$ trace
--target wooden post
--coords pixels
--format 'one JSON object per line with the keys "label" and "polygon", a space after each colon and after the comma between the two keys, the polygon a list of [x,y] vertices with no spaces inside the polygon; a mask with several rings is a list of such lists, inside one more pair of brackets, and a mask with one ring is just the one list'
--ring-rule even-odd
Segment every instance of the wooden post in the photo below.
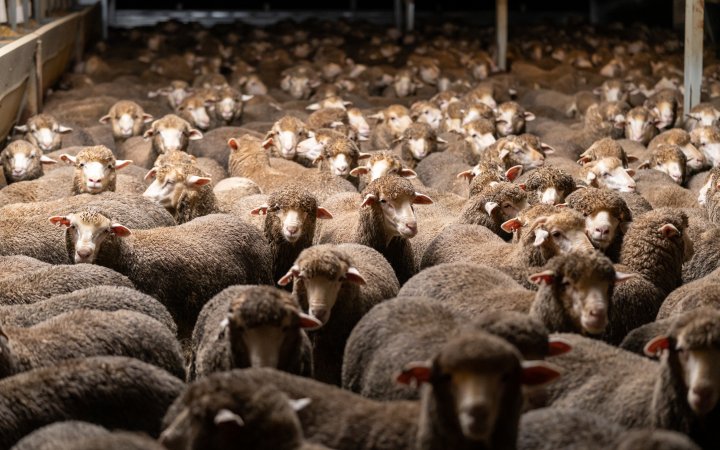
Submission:
{"label": "wooden post", "polygon": [[415,0],[406,0],[406,29],[409,33],[414,30],[415,16]]}
{"label": "wooden post", "polygon": [[684,65],[684,113],[688,113],[700,100],[702,73],[703,41],[704,21],[704,0],[686,0],[685,18]]}
{"label": "wooden post", "polygon": [[33,2],[33,6],[35,19],[39,27],[41,25],[42,17],[42,1],[40,0],[36,0]]}
{"label": "wooden post", "polygon": [[42,39],[37,39],[37,49],[35,49],[35,82],[38,84],[35,86],[36,92],[35,103],[37,111],[42,111],[43,105],[43,96],[46,94],[43,91],[43,72],[42,43]]}
{"label": "wooden post", "polygon": [[107,40],[108,36],[108,27],[109,13],[108,0],[101,0],[102,27],[102,34],[103,40]]}
{"label": "wooden post", "polygon": [[14,32],[17,28],[17,0],[6,0],[8,19],[10,23],[12,29]]}
{"label": "wooden post", "polygon": [[496,0],[496,20],[497,42],[497,63],[499,70],[504,71],[507,69],[507,52],[508,30],[508,0]]}

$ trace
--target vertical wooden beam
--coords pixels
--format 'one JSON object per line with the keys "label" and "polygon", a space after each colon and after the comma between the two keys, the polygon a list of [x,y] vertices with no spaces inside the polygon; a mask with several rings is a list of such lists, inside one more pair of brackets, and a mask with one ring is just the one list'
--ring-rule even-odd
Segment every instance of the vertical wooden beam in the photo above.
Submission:
{"label": "vertical wooden beam", "polygon": [[42,1],[40,0],[33,1],[34,16],[36,21],[39,27],[41,25],[42,17]]}
{"label": "vertical wooden beam", "polygon": [[415,18],[415,0],[406,0],[406,30],[409,32],[414,30]]}
{"label": "vertical wooden beam", "polygon": [[36,87],[35,85],[36,93],[35,102],[37,111],[42,111],[43,107],[44,96],[43,81],[43,71],[42,44],[42,40],[38,38],[35,59],[35,75]]}
{"label": "vertical wooden beam", "polygon": [[505,71],[507,68],[507,52],[508,30],[508,0],[496,0],[496,20],[497,42],[497,63],[498,67],[501,71]]}
{"label": "vertical wooden beam", "polygon": [[6,2],[7,8],[8,19],[12,29],[14,32],[17,28],[17,0],[9,0]]}
{"label": "vertical wooden beam", "polygon": [[109,13],[108,0],[101,0],[102,27],[102,34],[103,40],[107,40],[108,36],[108,29]]}
{"label": "vertical wooden beam", "polygon": [[702,75],[703,42],[704,20],[704,0],[686,0],[685,18],[684,65],[684,112],[688,113],[692,107],[699,103],[700,99]]}

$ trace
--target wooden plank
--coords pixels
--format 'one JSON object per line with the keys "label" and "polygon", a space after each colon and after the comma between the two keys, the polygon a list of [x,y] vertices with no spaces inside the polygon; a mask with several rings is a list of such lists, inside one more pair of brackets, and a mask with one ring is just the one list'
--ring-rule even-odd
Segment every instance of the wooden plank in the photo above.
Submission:
{"label": "wooden plank", "polygon": [[498,67],[501,71],[505,71],[507,68],[507,52],[508,30],[508,0],[496,0],[496,20],[497,42],[497,63]]}
{"label": "wooden plank", "polygon": [[685,18],[684,67],[684,112],[688,113],[692,107],[699,103],[700,99],[702,75],[703,39],[704,23],[704,0],[686,0]]}

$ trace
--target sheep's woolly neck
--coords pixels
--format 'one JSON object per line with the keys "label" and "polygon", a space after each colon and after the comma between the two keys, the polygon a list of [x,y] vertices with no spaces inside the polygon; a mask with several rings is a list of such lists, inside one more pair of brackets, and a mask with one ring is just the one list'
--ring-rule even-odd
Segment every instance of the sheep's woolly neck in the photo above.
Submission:
{"label": "sheep's woolly neck", "polygon": [[604,210],[609,212],[612,216],[623,222],[628,222],[632,221],[632,215],[630,210],[625,202],[617,192],[607,189],[602,189],[591,187],[578,190],[569,195],[566,199],[567,205],[574,210],[578,211],[585,216]]}
{"label": "sheep's woolly neck", "polygon": [[[526,189],[529,191],[538,191],[547,189],[553,187],[565,197],[571,193],[576,189],[576,185],[574,179],[566,172],[560,169],[553,167],[546,167],[544,166],[532,171],[525,183]],[[540,192],[535,192],[535,200],[538,200],[536,195]]]}
{"label": "sheep's woolly neck", "polygon": [[322,276],[332,280],[337,280],[346,274],[348,269],[353,266],[353,262],[350,256],[341,250],[328,245],[320,245],[306,248],[300,255],[296,263],[299,267],[302,275],[306,278],[313,278],[318,276]]}
{"label": "sheep's woolly neck", "polygon": [[[682,266],[684,259],[686,243],[682,235],[685,231],[688,225],[688,219],[685,213],[680,210],[668,208],[661,208],[650,211],[635,219],[626,235],[620,255],[620,263],[628,266],[661,289],[665,296],[682,283]],[[667,223],[674,225],[681,235],[666,239],[658,230]]]}
{"label": "sheep's woolly neck", "polygon": [[250,328],[264,325],[281,326],[289,315],[294,325],[298,325],[299,304],[289,293],[270,286],[258,286],[252,289],[241,292],[239,296],[231,301],[229,308],[229,316],[236,318],[245,326]]}

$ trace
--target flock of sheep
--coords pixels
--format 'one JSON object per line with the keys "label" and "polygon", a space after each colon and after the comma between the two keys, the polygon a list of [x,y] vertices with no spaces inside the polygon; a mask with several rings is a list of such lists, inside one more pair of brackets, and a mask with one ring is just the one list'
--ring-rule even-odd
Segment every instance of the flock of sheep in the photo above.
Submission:
{"label": "flock of sheep", "polygon": [[682,112],[682,44],[674,32],[642,26],[537,26],[514,30],[508,51],[512,70],[500,74],[493,62],[492,31],[442,22],[408,34],[360,22],[281,22],[265,28],[236,24],[209,28],[170,21],[148,28],[118,31],[64,77],[39,114],[18,125],[0,156],[3,166],[0,211],[0,449],[199,449],[720,449],[720,126],[720,65],[709,52],[705,59],[703,103]]}

